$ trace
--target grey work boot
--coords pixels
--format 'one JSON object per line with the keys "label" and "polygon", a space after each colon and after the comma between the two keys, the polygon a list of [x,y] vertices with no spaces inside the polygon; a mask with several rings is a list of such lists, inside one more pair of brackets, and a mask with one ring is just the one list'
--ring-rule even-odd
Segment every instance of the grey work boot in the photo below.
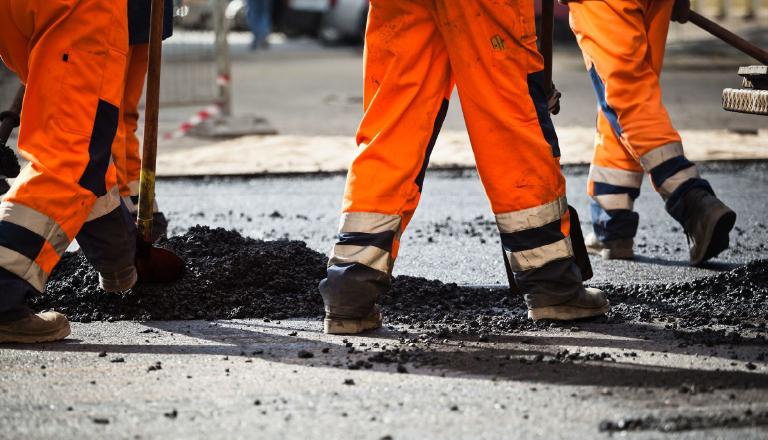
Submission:
{"label": "grey work boot", "polygon": [[684,195],[685,210],[683,227],[687,235],[690,247],[690,264],[694,266],[716,256],[721,252],[729,247],[729,233],[736,222],[736,214],[721,201],[703,189],[693,188]]}
{"label": "grey work boot", "polygon": [[592,317],[602,315],[606,313],[610,310],[610,304],[604,292],[595,288],[585,288],[580,289],[576,297],[564,303],[550,306],[538,307],[528,309],[528,317],[535,321],[543,319],[558,320],[569,320]]}
{"label": "grey work boot", "polygon": [[28,343],[56,341],[64,338],[71,333],[69,322],[64,316],[54,311],[36,314],[23,319],[4,324],[0,324],[0,343],[12,342],[21,343]]}
{"label": "grey work boot", "polygon": [[374,303],[373,307],[367,315],[361,318],[357,317],[349,317],[330,313],[326,311],[326,315],[324,321],[324,333],[329,334],[355,334],[360,333],[366,330],[377,329],[382,326],[382,316],[378,305]]}
{"label": "grey work boot", "polygon": [[619,259],[634,259],[633,244],[633,238],[626,238],[602,241],[598,239],[594,233],[590,232],[585,238],[586,249],[589,254],[598,255],[604,260]]}
{"label": "grey work boot", "polygon": [[102,289],[107,292],[122,292],[131,289],[136,283],[138,278],[136,268],[133,264],[128,267],[119,271],[111,273],[99,273],[99,284]]}

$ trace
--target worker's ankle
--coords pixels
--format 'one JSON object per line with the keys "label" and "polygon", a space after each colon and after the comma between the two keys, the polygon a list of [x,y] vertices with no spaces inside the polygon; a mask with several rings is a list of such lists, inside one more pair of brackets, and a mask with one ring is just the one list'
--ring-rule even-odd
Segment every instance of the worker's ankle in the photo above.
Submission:
{"label": "worker's ankle", "polygon": [[137,280],[137,273],[134,265],[129,266],[116,272],[99,273],[99,284],[102,289],[108,292],[121,292],[131,289],[135,284]]}

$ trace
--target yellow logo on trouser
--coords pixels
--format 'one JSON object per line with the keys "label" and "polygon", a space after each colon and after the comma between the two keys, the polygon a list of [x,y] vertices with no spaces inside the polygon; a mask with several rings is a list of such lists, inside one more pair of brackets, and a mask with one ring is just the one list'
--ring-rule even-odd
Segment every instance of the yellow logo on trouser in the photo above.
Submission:
{"label": "yellow logo on trouser", "polygon": [[497,35],[493,37],[492,36],[491,41],[492,45],[494,49],[499,50],[507,49],[507,48],[504,42],[501,38],[500,35]]}

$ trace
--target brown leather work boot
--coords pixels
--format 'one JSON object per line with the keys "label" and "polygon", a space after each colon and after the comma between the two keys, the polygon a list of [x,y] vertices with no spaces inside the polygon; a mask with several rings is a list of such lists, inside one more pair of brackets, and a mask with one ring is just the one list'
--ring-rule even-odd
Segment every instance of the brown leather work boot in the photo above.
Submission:
{"label": "brown leather work boot", "polygon": [[23,319],[3,324],[0,324],[0,343],[10,342],[23,343],[48,342],[60,340],[68,336],[71,332],[69,323],[66,317],[54,311],[51,311],[32,315]]}
{"label": "brown leather work boot", "polygon": [[690,264],[695,266],[717,255],[729,247],[729,233],[736,222],[736,214],[721,201],[707,191],[696,188],[689,191],[684,195],[685,211],[683,226],[690,245]]}
{"label": "brown leather work boot", "polygon": [[378,305],[374,304],[369,314],[362,318],[354,318],[337,315],[327,312],[324,321],[324,333],[329,334],[356,334],[367,330],[381,328],[383,319]]}
{"label": "brown leather work boot", "polygon": [[610,310],[610,304],[604,292],[595,288],[580,289],[576,297],[564,303],[550,306],[538,307],[528,309],[528,317],[535,321],[543,319],[558,320],[569,320],[592,317],[602,315],[606,313]]}
{"label": "brown leather work boot", "polygon": [[634,259],[633,244],[633,238],[626,238],[602,241],[598,239],[594,233],[590,232],[585,238],[586,249],[589,254],[598,255],[604,260],[619,259]]}

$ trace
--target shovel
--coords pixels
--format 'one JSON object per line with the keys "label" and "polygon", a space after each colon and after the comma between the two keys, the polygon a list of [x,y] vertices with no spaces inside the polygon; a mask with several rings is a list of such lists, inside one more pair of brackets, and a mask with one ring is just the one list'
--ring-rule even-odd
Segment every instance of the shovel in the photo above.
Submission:
{"label": "shovel", "polygon": [[746,54],[757,60],[764,65],[768,65],[768,52],[750,43],[744,39],[708,19],[693,11],[690,10],[689,21],[704,30],[728,44]]}
{"label": "shovel", "polygon": [[170,250],[153,246],[152,241],[153,211],[155,191],[159,102],[164,0],[152,0],[150,26],[149,51],[145,113],[144,137],[140,181],[138,215],[138,232],[135,262],[140,282],[146,283],[159,282],[171,282],[179,279],[184,269],[184,261]]}

